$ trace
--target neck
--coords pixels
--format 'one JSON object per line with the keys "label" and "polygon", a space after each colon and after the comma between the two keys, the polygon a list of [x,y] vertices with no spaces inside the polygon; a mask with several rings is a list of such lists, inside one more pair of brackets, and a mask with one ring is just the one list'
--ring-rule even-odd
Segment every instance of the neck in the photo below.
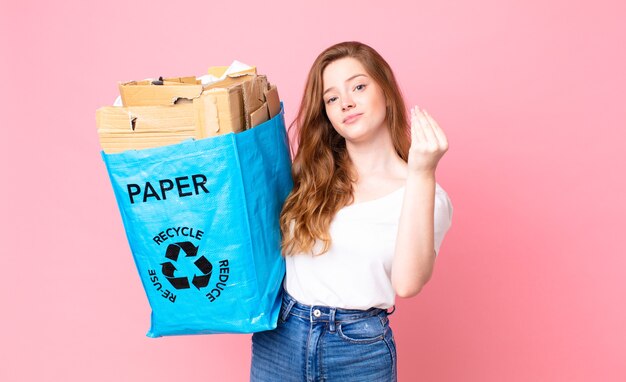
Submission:
{"label": "neck", "polygon": [[374,176],[388,176],[397,173],[399,165],[401,165],[405,162],[397,155],[388,130],[384,129],[379,135],[366,141],[358,142],[353,142],[347,141],[346,146],[347,150],[358,176],[359,181]]}

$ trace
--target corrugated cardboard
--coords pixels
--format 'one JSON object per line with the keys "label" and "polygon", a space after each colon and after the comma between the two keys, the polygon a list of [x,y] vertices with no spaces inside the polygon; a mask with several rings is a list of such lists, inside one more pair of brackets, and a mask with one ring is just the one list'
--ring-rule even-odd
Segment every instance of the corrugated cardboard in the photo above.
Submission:
{"label": "corrugated cardboard", "polygon": [[180,98],[190,99],[197,98],[203,90],[200,81],[197,81],[195,77],[185,77],[181,78],[168,78],[163,80],[163,85],[152,85],[152,80],[132,81],[118,84],[119,90],[122,100],[123,106],[149,106],[162,105],[166,106],[175,104]]}
{"label": "corrugated cardboard", "polygon": [[[251,74],[256,76],[256,66],[246,70],[231,74],[221,81],[203,87],[201,81],[197,80],[195,76],[186,77],[164,78],[163,85],[152,85],[152,79],[148,79],[141,81],[131,81],[123,83],[119,83],[118,87],[122,100],[123,106],[149,106],[160,105],[167,106],[172,105],[182,99],[187,99],[191,100],[200,96],[203,90],[219,87],[227,87],[242,81],[240,77],[244,78]],[[209,67],[208,73],[220,78],[228,67]]]}
{"label": "corrugated cardboard", "polygon": [[202,93],[202,96],[193,100],[194,112],[196,119],[198,128],[202,137],[209,137],[224,134],[231,132],[241,132],[244,128],[244,113],[241,88],[237,86],[226,88],[217,88],[206,90]]}
{"label": "corrugated cardboard", "polygon": [[[242,92],[240,85],[228,88],[216,88],[203,92],[201,96],[194,99],[190,102],[182,102],[167,106],[161,105],[153,106],[103,107],[97,110],[96,115],[98,130],[103,150],[108,153],[132,149],[139,149],[177,143],[185,139],[192,138],[200,139],[243,130],[245,125]],[[145,133],[155,133],[150,136]]]}
{"label": "corrugated cardboard", "polygon": [[270,85],[269,89],[264,92],[268,107],[270,119],[277,115],[280,111],[280,101],[276,85]]}
{"label": "corrugated cardboard", "polygon": [[227,77],[223,80],[215,83],[209,84],[204,86],[204,90],[207,90],[215,88],[223,88],[236,86],[241,84],[254,78],[257,75],[254,73],[247,73],[241,72],[243,73],[238,73]]}
{"label": "corrugated cardboard", "polygon": [[244,112],[245,124],[245,129],[250,129],[252,125],[250,116],[262,106],[265,101],[265,97],[264,92],[267,88],[267,80],[266,76],[261,75],[257,76],[252,76],[242,83]]}
{"label": "corrugated cardboard", "polygon": [[267,103],[263,103],[261,107],[252,113],[250,115],[251,124],[251,128],[269,120],[269,115]]}
{"label": "corrugated cardboard", "polygon": [[96,118],[100,140],[102,148],[106,153],[110,153],[133,149],[140,149],[178,143],[185,139],[194,138],[198,139],[203,138],[197,128],[197,122],[194,116],[192,102],[169,106],[142,106],[120,107],[109,106],[100,108],[96,111]]}
{"label": "corrugated cardboard", "polygon": [[[270,86],[265,75],[256,75],[256,67],[232,74],[221,81],[204,86],[194,77],[181,77],[160,79],[161,85],[153,85],[151,79],[120,83],[119,88],[124,107],[104,107],[97,110],[96,116],[101,145],[106,154],[131,149],[141,149],[178,143],[189,138],[201,139],[232,132],[236,133],[263,123],[279,113],[280,105],[276,86]],[[208,73],[220,78],[228,67],[210,67]]]}

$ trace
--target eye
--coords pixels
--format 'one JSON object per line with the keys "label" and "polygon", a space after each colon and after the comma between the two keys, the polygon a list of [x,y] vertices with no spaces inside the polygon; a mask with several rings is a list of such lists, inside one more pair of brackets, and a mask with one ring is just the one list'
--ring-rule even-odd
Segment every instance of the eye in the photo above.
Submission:
{"label": "eye", "polygon": [[367,86],[363,84],[360,84],[356,86],[355,89],[357,90],[361,90],[365,88]]}
{"label": "eye", "polygon": [[328,104],[334,101],[337,97],[332,97],[328,99],[326,103]]}

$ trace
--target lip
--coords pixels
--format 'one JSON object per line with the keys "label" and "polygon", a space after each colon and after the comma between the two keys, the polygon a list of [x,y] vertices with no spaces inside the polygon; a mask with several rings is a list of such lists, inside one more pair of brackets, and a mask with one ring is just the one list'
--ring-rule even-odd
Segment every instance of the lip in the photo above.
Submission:
{"label": "lip", "polygon": [[344,125],[345,124],[349,124],[357,120],[363,113],[357,113],[359,114],[354,114],[347,117],[343,120]]}

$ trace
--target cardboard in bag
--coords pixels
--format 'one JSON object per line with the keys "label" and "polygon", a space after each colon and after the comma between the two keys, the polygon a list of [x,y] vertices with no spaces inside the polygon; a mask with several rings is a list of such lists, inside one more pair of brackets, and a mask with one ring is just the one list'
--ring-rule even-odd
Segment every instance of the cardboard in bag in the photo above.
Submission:
{"label": "cardboard in bag", "polygon": [[198,131],[202,138],[210,137],[233,132],[238,132],[243,131],[245,127],[244,118],[244,112],[241,87],[215,88],[204,91],[201,96],[193,100],[194,114]]}
{"label": "cardboard in bag", "polygon": [[133,149],[140,149],[178,143],[186,139],[194,138],[198,139],[202,138],[196,127],[192,102],[178,105],[165,106],[101,107],[96,112],[96,119],[101,146],[105,152],[110,153]]}
{"label": "cardboard in bag", "polygon": [[271,85],[268,90],[264,91],[266,102],[267,100],[268,111],[271,119],[272,118],[277,115],[280,111],[280,102],[278,93],[276,85]]}
{"label": "cardboard in bag", "polygon": [[194,77],[185,77],[181,78],[171,78],[163,79],[163,85],[153,85],[151,80],[133,81],[118,84],[123,106],[151,106],[160,105],[167,106],[175,104],[180,99],[190,99],[197,98],[201,93],[203,89],[201,83]]}
{"label": "cardboard in bag", "polygon": [[[161,85],[153,85],[151,80],[133,81],[118,84],[124,107],[103,107],[97,110],[97,123],[102,147],[105,152],[110,153],[133,149],[140,149],[178,143],[189,138],[202,139],[232,132],[236,133],[256,126],[277,115],[281,107],[275,84],[270,86],[265,75],[256,75],[256,67],[228,75],[224,79],[212,84],[204,85],[194,77],[164,78]],[[211,67],[208,73],[220,78],[228,67]]]}
{"label": "cardboard in bag", "polygon": [[[228,87],[234,82],[240,81],[239,78],[252,74],[256,74],[256,67],[229,74],[225,79],[209,85],[203,86],[199,80],[195,76],[187,77],[163,78],[163,85],[153,85],[151,80],[133,81],[118,84],[119,90],[122,100],[123,106],[152,106],[159,105],[168,106],[174,104],[180,99],[187,99],[191,100],[200,96],[202,91],[214,87]],[[207,73],[219,78],[224,74],[228,67],[224,66],[210,67]]]}

